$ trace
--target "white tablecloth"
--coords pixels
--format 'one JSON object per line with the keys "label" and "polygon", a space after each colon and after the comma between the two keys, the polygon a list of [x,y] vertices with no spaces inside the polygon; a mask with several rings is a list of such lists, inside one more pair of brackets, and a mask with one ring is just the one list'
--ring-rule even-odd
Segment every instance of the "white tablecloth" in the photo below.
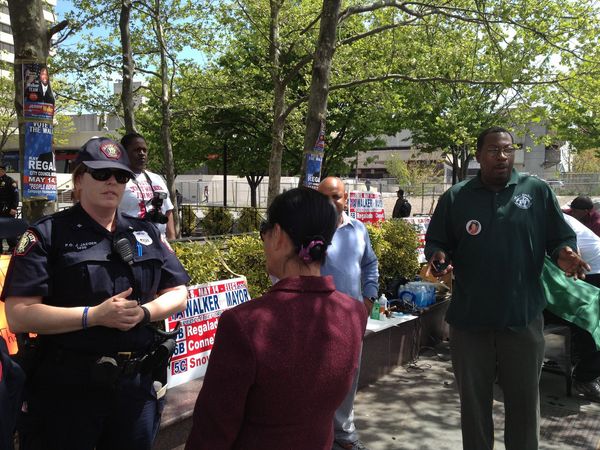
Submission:
{"label": "white tablecloth", "polygon": [[367,331],[378,332],[411,320],[417,319],[417,316],[408,314],[405,314],[399,317],[386,318],[383,320],[376,320],[369,318],[366,328]]}

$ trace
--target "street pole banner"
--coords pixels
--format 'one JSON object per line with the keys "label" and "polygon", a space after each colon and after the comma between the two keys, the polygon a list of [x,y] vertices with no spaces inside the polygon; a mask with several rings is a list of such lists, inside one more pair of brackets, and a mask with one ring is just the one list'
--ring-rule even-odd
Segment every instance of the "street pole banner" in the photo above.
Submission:
{"label": "street pole banner", "polygon": [[312,188],[317,189],[320,183],[321,173],[321,169],[323,156],[318,154],[312,153],[306,153],[306,176],[304,186]]}
{"label": "street pole banner", "polygon": [[22,63],[23,93],[23,119],[26,121],[34,120],[52,123],[54,112],[55,99],[50,84],[48,70],[46,64],[38,63]]}
{"label": "street pole banner", "polygon": [[52,150],[52,141],[53,125],[42,122],[27,122],[25,125],[25,150],[24,161],[22,194],[24,199],[38,198],[43,197],[51,201],[56,201],[57,197],[57,181],[55,165],[55,156]]}
{"label": "street pole banner", "polygon": [[321,171],[325,145],[325,124],[322,120],[318,138],[313,148],[312,152],[306,154],[305,158],[306,158],[305,164],[306,170],[303,185],[314,189],[318,188],[321,177]]}
{"label": "street pole banner", "polygon": [[350,217],[366,223],[377,223],[385,220],[385,214],[382,196],[380,192],[350,191],[348,197],[348,214]]}
{"label": "street pole banner", "polygon": [[165,320],[165,330],[173,331],[180,321],[181,325],[176,340],[176,347],[168,369],[168,388],[182,384],[205,375],[210,353],[213,346],[219,319],[223,311],[250,300],[246,277],[231,279],[191,286],[188,289],[187,307],[183,312],[175,314]]}
{"label": "street pole banner", "polygon": [[406,217],[402,219],[412,224],[415,228],[417,232],[419,241],[419,247],[417,248],[418,256],[419,263],[426,263],[427,261],[424,253],[425,241],[425,237],[431,218],[430,216],[425,216],[421,217],[417,216],[418,217]]}

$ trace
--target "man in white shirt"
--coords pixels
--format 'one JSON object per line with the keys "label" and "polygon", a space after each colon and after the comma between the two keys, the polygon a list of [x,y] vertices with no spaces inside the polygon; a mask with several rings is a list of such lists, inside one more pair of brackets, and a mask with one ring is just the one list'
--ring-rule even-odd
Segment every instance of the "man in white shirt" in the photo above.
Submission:
{"label": "man in white shirt", "polygon": [[169,192],[165,182],[161,176],[146,169],[148,158],[148,149],[145,139],[139,133],[131,133],[126,135],[121,139],[121,143],[127,152],[130,160],[130,167],[136,176],[128,182],[119,209],[123,212],[133,216],[147,219],[155,224],[163,236],[170,240],[176,238],[173,217],[173,204],[170,199]]}
{"label": "man in white shirt", "polygon": [[[590,333],[577,325],[553,314],[546,310],[544,316],[547,323],[557,323],[568,324],[571,329],[571,337],[573,352],[573,358],[576,362],[573,374],[573,387],[587,399],[591,401],[600,402],[600,353],[597,349],[594,339]],[[591,269],[586,275],[585,281],[600,289],[600,238],[589,228],[574,217],[564,214],[564,219],[577,235],[577,245],[580,255],[589,265]]]}
{"label": "man in white shirt", "polygon": [[577,237],[577,244],[580,255],[589,265],[591,269],[586,275],[585,281],[599,288],[600,288],[600,238],[589,228],[575,218],[564,213],[564,219],[575,232]]}

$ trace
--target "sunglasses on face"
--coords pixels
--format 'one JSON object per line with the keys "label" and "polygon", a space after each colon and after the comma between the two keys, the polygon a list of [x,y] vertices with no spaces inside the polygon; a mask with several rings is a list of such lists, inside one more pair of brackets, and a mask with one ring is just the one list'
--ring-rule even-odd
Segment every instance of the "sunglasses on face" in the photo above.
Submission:
{"label": "sunglasses on face", "polygon": [[87,167],[86,172],[90,174],[93,179],[99,181],[106,181],[112,177],[110,176],[114,176],[117,183],[121,184],[125,184],[129,181],[131,177],[129,173],[123,170],[106,168],[100,169],[94,169]]}
{"label": "sunglasses on face", "polygon": [[261,239],[262,240],[264,241],[264,235],[267,231],[271,230],[274,226],[274,225],[266,221],[262,221],[259,228],[259,231]]}

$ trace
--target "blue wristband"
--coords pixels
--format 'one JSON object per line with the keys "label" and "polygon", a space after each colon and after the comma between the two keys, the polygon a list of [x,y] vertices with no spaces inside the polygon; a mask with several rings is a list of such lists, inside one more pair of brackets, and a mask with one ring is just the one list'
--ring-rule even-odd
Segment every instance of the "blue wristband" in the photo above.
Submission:
{"label": "blue wristband", "polygon": [[87,320],[88,314],[89,306],[85,306],[84,309],[82,316],[82,327],[84,330],[88,328]]}

